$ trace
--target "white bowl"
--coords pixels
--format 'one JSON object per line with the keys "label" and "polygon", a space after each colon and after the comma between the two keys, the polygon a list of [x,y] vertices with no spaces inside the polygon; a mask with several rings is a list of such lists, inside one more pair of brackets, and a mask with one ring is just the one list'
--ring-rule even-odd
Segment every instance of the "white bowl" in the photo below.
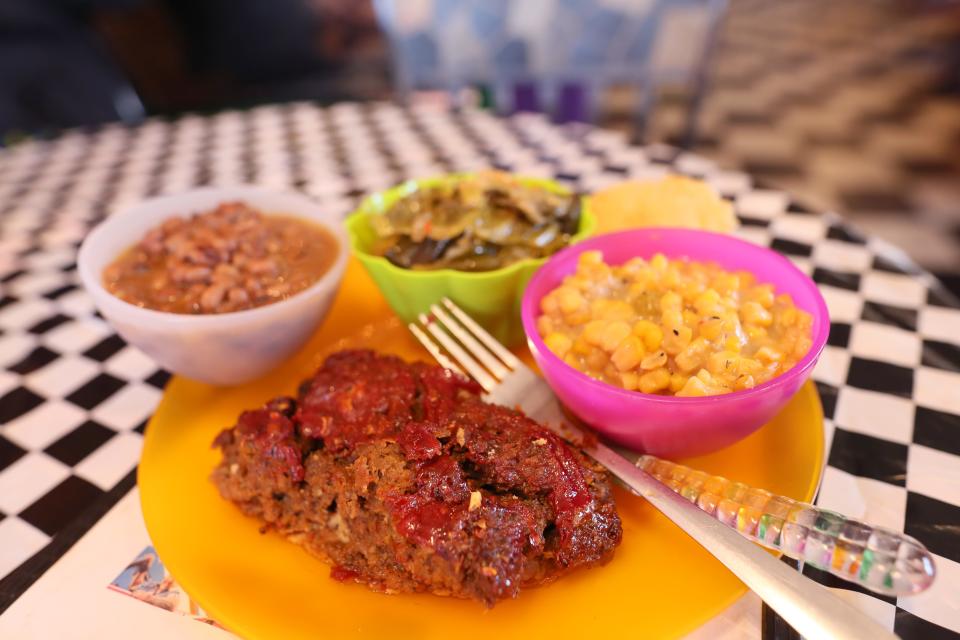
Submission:
{"label": "white bowl", "polygon": [[[237,384],[257,378],[286,359],[307,341],[329,311],[345,271],[349,244],[340,219],[303,195],[273,191],[253,186],[204,188],[148,200],[110,216],[86,237],[79,251],[78,270],[82,282],[102,314],[126,341],[142,350],[169,371],[197,380],[218,385]],[[334,264],[315,284],[285,300],[249,310],[219,314],[195,315],[178,314],[141,308],[112,295],[103,287],[102,272],[120,253],[140,240],[146,232],[166,219],[208,211],[223,202],[240,201],[264,212],[290,215],[321,225],[336,238],[338,254]]]}

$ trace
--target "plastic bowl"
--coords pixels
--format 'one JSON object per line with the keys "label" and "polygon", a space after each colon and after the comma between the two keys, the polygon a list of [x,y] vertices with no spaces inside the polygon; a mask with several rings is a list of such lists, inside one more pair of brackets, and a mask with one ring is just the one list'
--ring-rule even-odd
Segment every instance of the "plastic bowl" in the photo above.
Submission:
{"label": "plastic bowl", "polygon": [[[232,385],[255,379],[286,359],[307,341],[329,310],[344,274],[348,255],[346,234],[338,217],[302,195],[243,186],[199,189],[145,201],[109,217],[87,236],[79,250],[78,269],[81,280],[102,314],[126,341],[142,350],[166,369],[193,379],[217,385]],[[113,295],[103,287],[102,272],[120,253],[137,242],[150,229],[166,219],[211,210],[222,202],[242,201],[264,212],[290,215],[322,226],[335,237],[339,254],[330,269],[310,287],[284,300],[253,309],[229,313],[197,315],[178,314],[141,308]]]}
{"label": "plastic bowl", "polygon": [[[443,176],[414,180],[368,196],[346,222],[352,250],[375,282],[394,311],[405,322],[411,322],[444,296],[449,297],[502,342],[511,345],[522,343],[524,336],[519,314],[525,285],[536,269],[546,262],[547,258],[522,260],[500,269],[483,272],[467,272],[450,269],[428,270],[414,270],[402,268],[371,252],[377,239],[369,219],[386,211],[399,199],[419,189],[461,180],[470,174],[452,174]],[[576,242],[591,234],[596,222],[589,210],[589,201],[585,198],[582,203],[580,228],[570,242]],[[518,177],[522,183],[541,187],[556,193],[570,194],[570,190],[551,180],[536,178]]]}
{"label": "plastic bowl", "polygon": [[[530,351],[549,384],[563,404],[581,419],[612,440],[643,452],[668,457],[705,454],[727,446],[747,436],[774,417],[809,378],[826,342],[830,325],[827,307],[814,282],[780,254],[731,236],[695,230],[664,228],[646,228],[598,236],[566,249],[553,256],[530,280],[523,300],[522,318]],[[576,270],[579,254],[592,250],[600,250],[609,264],[620,264],[637,256],[648,258],[659,251],[668,257],[715,263],[728,270],[746,270],[756,275],[758,281],[773,284],[777,293],[790,293],[797,307],[813,315],[812,347],[805,357],[787,372],[752,389],[721,395],[693,398],[655,395],[625,390],[594,379],[569,366],[547,348],[537,332],[535,320],[540,314],[540,299]]]}

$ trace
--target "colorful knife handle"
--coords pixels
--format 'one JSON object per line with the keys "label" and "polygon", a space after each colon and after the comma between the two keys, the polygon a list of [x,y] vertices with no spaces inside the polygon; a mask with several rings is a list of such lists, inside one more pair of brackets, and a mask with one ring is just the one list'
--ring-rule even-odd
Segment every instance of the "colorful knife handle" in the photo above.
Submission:
{"label": "colorful knife handle", "polygon": [[684,466],[649,456],[640,456],[636,465],[725,525],[766,547],[878,593],[893,596],[916,594],[929,587],[936,575],[932,556],[922,544],[910,536],[848,518],[839,514]]}

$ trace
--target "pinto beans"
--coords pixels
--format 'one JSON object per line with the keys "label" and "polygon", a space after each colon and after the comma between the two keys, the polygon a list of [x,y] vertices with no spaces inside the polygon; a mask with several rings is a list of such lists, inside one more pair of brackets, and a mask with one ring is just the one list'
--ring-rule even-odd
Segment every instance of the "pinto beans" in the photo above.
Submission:
{"label": "pinto beans", "polygon": [[142,307],[177,313],[220,313],[247,309],[282,300],[307,288],[330,268],[339,250],[336,241],[324,228],[291,217],[263,214],[241,203],[224,203],[212,211],[185,218],[171,218],[146,233],[141,241],[114,261],[104,272],[104,284],[114,295]]}

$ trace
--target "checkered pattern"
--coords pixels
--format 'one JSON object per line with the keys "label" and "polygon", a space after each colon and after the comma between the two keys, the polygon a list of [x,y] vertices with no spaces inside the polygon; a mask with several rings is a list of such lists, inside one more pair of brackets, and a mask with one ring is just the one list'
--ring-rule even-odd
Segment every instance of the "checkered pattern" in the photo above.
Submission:
{"label": "checkered pattern", "polygon": [[[730,167],[738,167],[823,208],[835,208],[851,215],[872,232],[896,241],[928,268],[957,274],[960,267],[960,218],[956,204],[960,198],[960,100],[956,43],[960,37],[960,6],[956,3],[912,3],[821,0],[733,0],[723,24],[721,40],[711,64],[711,85],[704,101],[696,150]],[[682,135],[685,109],[675,102],[656,110],[648,138],[668,141]]]}
{"label": "checkered pattern", "polygon": [[[879,599],[846,588],[844,593],[906,638],[927,638],[935,631],[947,638],[960,630],[956,596],[960,585],[960,306],[894,248],[848,229],[838,218],[811,213],[780,192],[755,187],[746,174],[721,170],[709,160],[664,146],[630,147],[622,135],[582,126],[555,127],[537,115],[523,115],[501,121],[483,112],[450,113],[428,108],[344,104],[323,110],[307,103],[148,123],[136,129],[108,127],[96,132],[72,132],[52,142],[27,144],[0,155],[0,510],[0,576],[16,569],[86,506],[117,483],[136,464],[144,425],[156,404],[167,377],[152,361],[117,337],[96,313],[75,279],[75,249],[89,227],[107,213],[147,196],[198,185],[249,182],[299,189],[331,209],[346,214],[362,194],[414,176],[492,166],[532,175],[553,176],[584,192],[629,177],[650,178],[677,171],[704,178],[737,207],[744,237],[784,252],[819,283],[834,317],[830,342],[814,375],[825,408],[829,459],[818,503],[917,536],[937,557],[940,578],[931,592],[915,598]],[[815,575],[821,581],[836,586],[831,576]]]}

